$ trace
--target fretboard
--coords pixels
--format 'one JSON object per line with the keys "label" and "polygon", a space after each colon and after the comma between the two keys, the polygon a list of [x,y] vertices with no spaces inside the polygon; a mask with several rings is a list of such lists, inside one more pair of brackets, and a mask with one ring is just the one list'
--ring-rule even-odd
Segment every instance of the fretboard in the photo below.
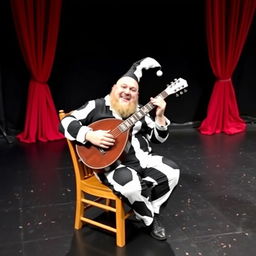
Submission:
{"label": "fretboard", "polygon": [[[135,123],[141,119],[146,115],[152,110],[156,107],[150,102],[147,103],[147,104],[140,108],[140,110],[139,110],[132,115],[121,123],[117,128],[120,132],[124,132],[131,128]],[[164,99],[168,96],[168,95],[165,90],[159,94],[155,97],[160,97]]]}

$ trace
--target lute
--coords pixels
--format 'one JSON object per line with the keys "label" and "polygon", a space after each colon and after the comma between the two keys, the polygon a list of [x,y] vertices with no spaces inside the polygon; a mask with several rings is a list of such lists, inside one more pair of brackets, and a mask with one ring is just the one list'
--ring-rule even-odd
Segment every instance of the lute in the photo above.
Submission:
{"label": "lute", "polygon": [[[119,159],[122,155],[126,146],[128,140],[130,128],[138,121],[146,115],[156,107],[150,102],[149,102],[128,118],[125,120],[121,120],[113,118],[109,118],[96,121],[88,126],[94,130],[109,130],[115,139],[115,144],[108,149],[104,149],[94,145],[90,143],[86,143],[85,145],[77,144],[76,149],[78,155],[83,163],[87,166],[91,168],[96,170],[103,169],[111,165]],[[185,79],[179,78],[167,85],[166,89],[155,97],[161,97],[164,99],[168,96],[172,94],[176,94],[177,96],[182,94],[187,90],[184,88],[189,87]]]}

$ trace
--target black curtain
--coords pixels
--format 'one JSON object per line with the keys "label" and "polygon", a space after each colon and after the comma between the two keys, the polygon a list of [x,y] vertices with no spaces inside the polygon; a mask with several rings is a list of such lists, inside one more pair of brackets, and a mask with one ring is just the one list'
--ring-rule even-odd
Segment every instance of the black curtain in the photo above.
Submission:
{"label": "black curtain", "polygon": [[0,68],[0,124],[1,134],[4,130],[5,132],[5,120],[4,109],[3,98],[2,83],[2,74],[1,65]]}

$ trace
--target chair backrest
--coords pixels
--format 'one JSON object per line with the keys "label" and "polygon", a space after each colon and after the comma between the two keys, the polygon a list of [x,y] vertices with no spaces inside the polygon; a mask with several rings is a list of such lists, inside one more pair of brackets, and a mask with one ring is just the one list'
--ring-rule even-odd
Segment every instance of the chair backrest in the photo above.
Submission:
{"label": "chair backrest", "polygon": [[[76,143],[67,139],[66,138],[68,146],[74,169],[77,182],[80,180],[85,179],[94,175],[93,170],[85,165],[83,163],[80,159],[76,151],[75,144]],[[70,113],[65,113],[64,110],[59,110],[59,116],[60,120],[61,120],[66,116]]]}

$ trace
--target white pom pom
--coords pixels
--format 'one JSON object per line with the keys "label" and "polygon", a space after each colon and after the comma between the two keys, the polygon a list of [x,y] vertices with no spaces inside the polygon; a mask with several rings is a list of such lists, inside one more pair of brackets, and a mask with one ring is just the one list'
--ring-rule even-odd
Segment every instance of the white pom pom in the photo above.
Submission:
{"label": "white pom pom", "polygon": [[162,76],[163,74],[164,73],[160,70],[158,70],[156,74],[158,75],[156,76]]}

